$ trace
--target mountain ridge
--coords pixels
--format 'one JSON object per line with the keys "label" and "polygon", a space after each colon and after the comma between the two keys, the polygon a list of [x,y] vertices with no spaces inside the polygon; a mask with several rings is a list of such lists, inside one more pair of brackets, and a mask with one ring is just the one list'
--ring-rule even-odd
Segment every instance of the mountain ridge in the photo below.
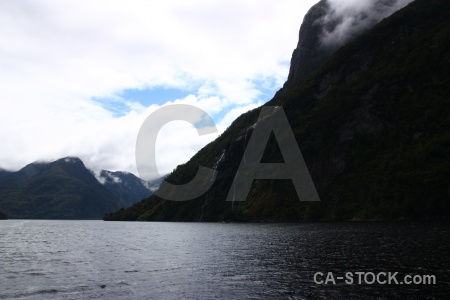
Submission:
{"label": "mountain ridge", "polygon": [[[78,157],[66,157],[50,162],[35,162],[27,165],[16,172],[9,172],[0,178],[0,210],[7,214],[10,218],[61,219],[99,219],[107,212],[129,206],[142,199],[151,195],[151,191],[145,187],[142,180],[130,173],[103,171],[103,175],[109,178],[118,178],[118,182],[105,179],[103,185],[99,180],[103,179],[102,175],[96,177],[94,172],[88,169]],[[114,174],[108,177],[106,174]]]}
{"label": "mountain ridge", "polygon": [[[300,202],[290,180],[255,180],[246,202],[230,203],[225,200],[252,130],[259,114],[260,108],[248,112],[238,117],[221,136],[194,155],[188,163],[179,166],[165,179],[172,184],[184,184],[192,179],[200,165],[210,167],[216,166],[219,173],[211,189],[204,195],[194,200],[183,202],[166,201],[154,195],[124,210],[106,215],[103,220],[180,221],[252,221],[289,222],[310,220],[449,219],[450,188],[448,184],[449,172],[450,125],[446,112],[450,111],[449,102],[450,54],[446,45],[450,44],[450,25],[446,14],[450,9],[449,1],[429,0],[416,0],[342,47],[307,78],[294,84],[285,85],[266,105],[283,106],[321,199],[320,203],[308,203]],[[276,158],[276,143],[269,141],[266,150],[268,160]]]}
{"label": "mountain ridge", "polygon": [[[337,7],[337,3],[330,3],[330,0],[321,0],[310,8],[304,18],[299,31],[298,43],[292,54],[290,68],[287,80],[284,85],[284,88],[295,86],[305,80],[339,49],[346,44],[350,42],[377,24],[385,17],[387,17],[394,12],[400,6],[407,4],[413,0],[372,0],[369,6],[363,6],[354,10],[359,11],[354,15],[345,14],[345,9]],[[335,34],[339,36],[339,39],[335,38]],[[339,13],[335,10],[344,10]],[[371,16],[371,10],[375,11]],[[346,25],[351,22],[351,26]]]}

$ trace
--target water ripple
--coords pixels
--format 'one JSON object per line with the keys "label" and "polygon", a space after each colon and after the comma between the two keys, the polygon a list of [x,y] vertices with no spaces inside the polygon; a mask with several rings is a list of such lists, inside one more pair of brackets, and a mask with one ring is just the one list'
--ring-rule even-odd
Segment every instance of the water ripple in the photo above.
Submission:
{"label": "water ripple", "polygon": [[[146,223],[86,221],[39,221],[9,220],[0,223],[0,299],[78,299],[82,298],[105,299],[181,299],[185,298],[206,299],[350,299],[370,298],[391,299],[414,298],[435,299],[444,298],[450,287],[450,257],[449,224],[405,223],[333,223],[311,224],[233,224],[197,223]],[[394,286],[338,284],[327,286],[313,284],[314,272],[331,272],[342,273],[347,271],[398,272],[405,274],[435,274],[439,280],[436,286]]]}

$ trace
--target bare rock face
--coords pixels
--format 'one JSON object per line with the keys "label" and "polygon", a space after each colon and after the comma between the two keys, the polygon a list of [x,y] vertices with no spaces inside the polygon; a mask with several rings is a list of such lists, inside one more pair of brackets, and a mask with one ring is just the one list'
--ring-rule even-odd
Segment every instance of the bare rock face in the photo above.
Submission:
{"label": "bare rock face", "polygon": [[292,55],[290,69],[287,82],[285,83],[285,87],[290,87],[302,81],[315,70],[334,52],[321,47],[321,37],[323,30],[323,19],[327,14],[330,8],[330,6],[327,0],[322,0],[312,7],[305,16],[299,32],[299,39],[298,44]]}

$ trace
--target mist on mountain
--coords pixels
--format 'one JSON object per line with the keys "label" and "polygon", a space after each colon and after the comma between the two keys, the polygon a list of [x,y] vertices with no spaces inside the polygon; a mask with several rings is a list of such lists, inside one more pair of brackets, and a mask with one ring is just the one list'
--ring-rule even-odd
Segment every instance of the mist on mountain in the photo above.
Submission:
{"label": "mist on mountain", "polygon": [[390,15],[413,1],[414,0],[327,0],[329,7],[326,15],[316,21],[321,24],[323,31],[321,38],[321,42],[323,46],[328,47],[341,46],[350,40],[379,22]]}

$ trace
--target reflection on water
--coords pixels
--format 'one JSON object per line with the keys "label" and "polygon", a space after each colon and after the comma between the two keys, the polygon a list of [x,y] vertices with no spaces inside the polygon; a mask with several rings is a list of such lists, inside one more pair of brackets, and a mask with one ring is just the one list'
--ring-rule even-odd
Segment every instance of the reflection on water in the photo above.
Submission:
{"label": "reflection on water", "polygon": [[[120,299],[294,299],[347,299],[374,298],[397,299],[416,298],[445,299],[450,288],[450,248],[449,223],[329,223],[307,224],[239,224],[197,223],[133,223],[129,222],[8,220],[0,222],[0,299],[47,299],[51,298],[64,299],[97,298]],[[382,285],[378,284],[346,285],[343,281],[327,285],[316,285],[312,279],[316,272],[332,272],[338,276],[358,271],[365,272],[399,272],[400,279],[406,274],[436,275],[437,285]]]}

